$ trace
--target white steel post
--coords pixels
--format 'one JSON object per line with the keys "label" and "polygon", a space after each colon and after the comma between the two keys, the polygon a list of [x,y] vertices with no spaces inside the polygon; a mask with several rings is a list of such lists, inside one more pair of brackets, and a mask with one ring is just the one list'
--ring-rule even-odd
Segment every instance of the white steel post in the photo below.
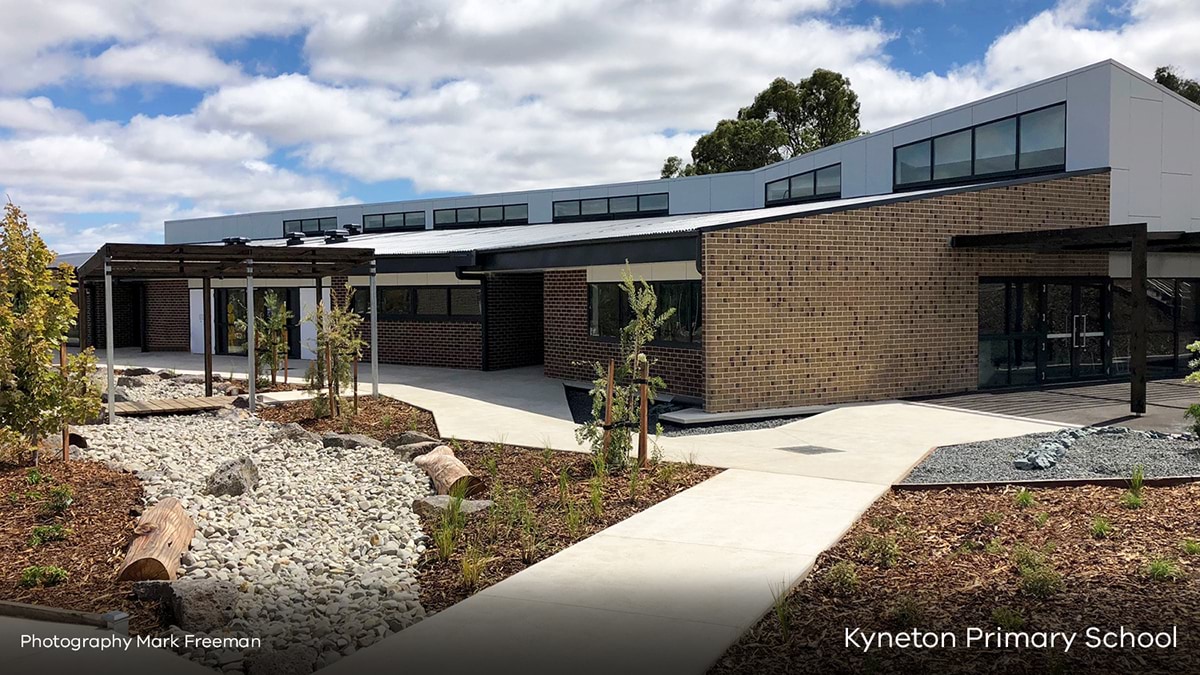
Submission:
{"label": "white steel post", "polygon": [[377,267],[375,259],[370,262],[369,287],[369,304],[371,355],[371,371],[372,397],[378,397],[379,393],[378,346],[377,295],[377,284],[376,275]]}
{"label": "white steel post", "polygon": [[113,304],[113,295],[111,257],[106,255],[104,266],[105,307],[106,364],[107,368],[107,400],[108,423],[111,424],[115,423],[115,394],[114,349]]}
{"label": "white steel post", "polygon": [[248,409],[253,413],[256,409],[256,346],[255,327],[256,321],[254,297],[253,260],[249,258],[246,262],[246,294],[248,371],[247,386],[249,401]]}

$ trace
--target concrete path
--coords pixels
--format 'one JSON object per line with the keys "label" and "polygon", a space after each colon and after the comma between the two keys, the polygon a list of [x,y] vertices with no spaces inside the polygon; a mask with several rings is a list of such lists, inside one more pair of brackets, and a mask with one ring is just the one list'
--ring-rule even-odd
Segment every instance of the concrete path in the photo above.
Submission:
{"label": "concrete path", "polygon": [[50,648],[27,645],[22,647],[21,639],[24,634],[44,639],[56,636],[62,639],[84,638],[105,638],[113,635],[112,631],[86,626],[35,621],[0,616],[0,660],[4,665],[1,671],[15,675],[47,675],[61,673],[85,673],[89,675],[138,675],[145,674],[212,675],[213,671],[165,649],[133,645],[126,649],[119,647],[102,650],[86,648],[75,651],[68,648]]}

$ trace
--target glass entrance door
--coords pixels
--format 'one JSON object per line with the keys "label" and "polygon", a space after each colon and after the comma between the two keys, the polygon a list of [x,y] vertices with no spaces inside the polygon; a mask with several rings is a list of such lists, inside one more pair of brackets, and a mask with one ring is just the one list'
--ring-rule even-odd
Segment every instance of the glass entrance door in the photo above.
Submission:
{"label": "glass entrance door", "polygon": [[[234,288],[215,289],[214,315],[215,341],[215,353],[227,355],[243,355],[247,353],[246,315],[246,293],[244,289]],[[299,288],[261,288],[255,290],[254,312],[259,317],[265,316],[265,296],[267,292],[278,293],[284,300],[285,306],[292,317],[288,320],[288,350],[290,358],[300,358],[299,325]]]}
{"label": "glass entrance door", "polygon": [[1051,282],[1044,285],[1044,318],[1045,334],[1043,351],[1042,380],[1048,382],[1084,379],[1105,375],[1104,343],[1105,335],[1104,298],[1106,287],[1104,282]]}

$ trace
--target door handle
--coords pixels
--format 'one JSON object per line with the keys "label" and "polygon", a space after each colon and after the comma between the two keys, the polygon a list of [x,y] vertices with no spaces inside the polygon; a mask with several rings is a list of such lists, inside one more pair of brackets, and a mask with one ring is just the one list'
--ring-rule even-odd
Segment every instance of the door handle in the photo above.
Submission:
{"label": "door handle", "polygon": [[1079,348],[1079,323],[1080,315],[1077,314],[1072,316],[1072,348]]}

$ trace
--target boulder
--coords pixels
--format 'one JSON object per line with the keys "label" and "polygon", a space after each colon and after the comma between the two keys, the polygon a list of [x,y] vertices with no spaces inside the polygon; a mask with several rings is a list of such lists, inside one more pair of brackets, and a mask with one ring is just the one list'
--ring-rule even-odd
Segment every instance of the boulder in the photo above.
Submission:
{"label": "boulder", "polygon": [[[112,401],[116,403],[125,402],[129,400],[128,396],[125,390],[118,386],[112,393]],[[110,392],[104,392],[102,395],[102,401],[105,403],[109,402]]]}
{"label": "boulder", "polygon": [[172,582],[160,580],[146,580],[144,581],[137,581],[132,584],[132,590],[135,597],[139,600],[145,601],[168,602],[173,599]]}
{"label": "boulder", "polygon": [[246,410],[242,408],[232,407],[224,407],[214,411],[214,416],[220,419],[236,421],[251,419],[252,415]]}
{"label": "boulder", "polygon": [[137,376],[124,375],[117,378],[116,383],[118,386],[123,387],[135,388],[145,386],[146,382]]}
{"label": "boulder", "polygon": [[392,447],[396,456],[406,461],[410,461],[415,457],[427,453],[440,445],[440,441],[425,441]]}
{"label": "boulder", "polygon": [[263,649],[248,655],[245,661],[245,671],[247,675],[301,675],[313,672],[318,656],[318,652],[311,647],[292,645],[285,649],[275,650]]}
{"label": "boulder", "polygon": [[[447,509],[452,498],[447,495],[434,495],[416,499],[412,502],[411,507],[415,513],[433,519],[439,518]],[[469,500],[463,499],[460,506],[460,513],[466,516],[481,512],[485,512],[493,506],[493,500]]]}
{"label": "boulder", "polygon": [[289,423],[282,426],[274,435],[272,440],[276,442],[284,440],[296,442],[317,444],[323,446],[323,440],[321,436],[305,429],[297,423]]}
{"label": "boulder", "polygon": [[124,371],[124,376],[134,377],[146,375],[150,375],[154,373],[153,369],[142,367],[136,367],[132,368],[129,368]]}
{"label": "boulder", "polygon": [[[177,383],[184,384],[204,384],[205,380],[204,375],[185,374],[187,375],[180,375],[174,378]],[[214,381],[216,380],[216,376],[214,374]]]}
{"label": "boulder", "polygon": [[248,395],[238,395],[231,404],[236,408],[249,409],[249,399]]}
{"label": "boulder", "polygon": [[238,496],[257,487],[259,480],[259,472],[253,460],[248,457],[224,461],[208,478],[206,482],[206,493],[214,495]]}
{"label": "boulder", "polygon": [[382,444],[375,439],[361,434],[343,434],[331,432],[327,432],[321,436],[324,447],[337,447],[351,449],[366,446],[379,446]]}
{"label": "boulder", "polygon": [[164,370],[159,371],[156,373],[159,378],[166,380],[178,378],[178,374],[170,370]]}
{"label": "boulder", "polygon": [[217,632],[225,628],[234,617],[239,593],[236,586],[231,583],[209,578],[188,579],[184,578],[173,583],[171,590],[171,603],[176,625],[188,632],[199,633]]}
{"label": "boulder", "polygon": [[223,391],[224,395],[229,396],[240,396],[243,392],[241,388],[233,385],[227,385]]}
{"label": "boulder", "polygon": [[89,446],[86,438],[78,433],[72,431],[68,433],[69,445],[75,446],[79,448],[88,448]]}
{"label": "boulder", "polygon": [[407,431],[398,435],[388,438],[384,444],[392,448],[396,448],[400,446],[409,445],[426,442],[440,442],[439,440],[421,432],[415,431]]}

